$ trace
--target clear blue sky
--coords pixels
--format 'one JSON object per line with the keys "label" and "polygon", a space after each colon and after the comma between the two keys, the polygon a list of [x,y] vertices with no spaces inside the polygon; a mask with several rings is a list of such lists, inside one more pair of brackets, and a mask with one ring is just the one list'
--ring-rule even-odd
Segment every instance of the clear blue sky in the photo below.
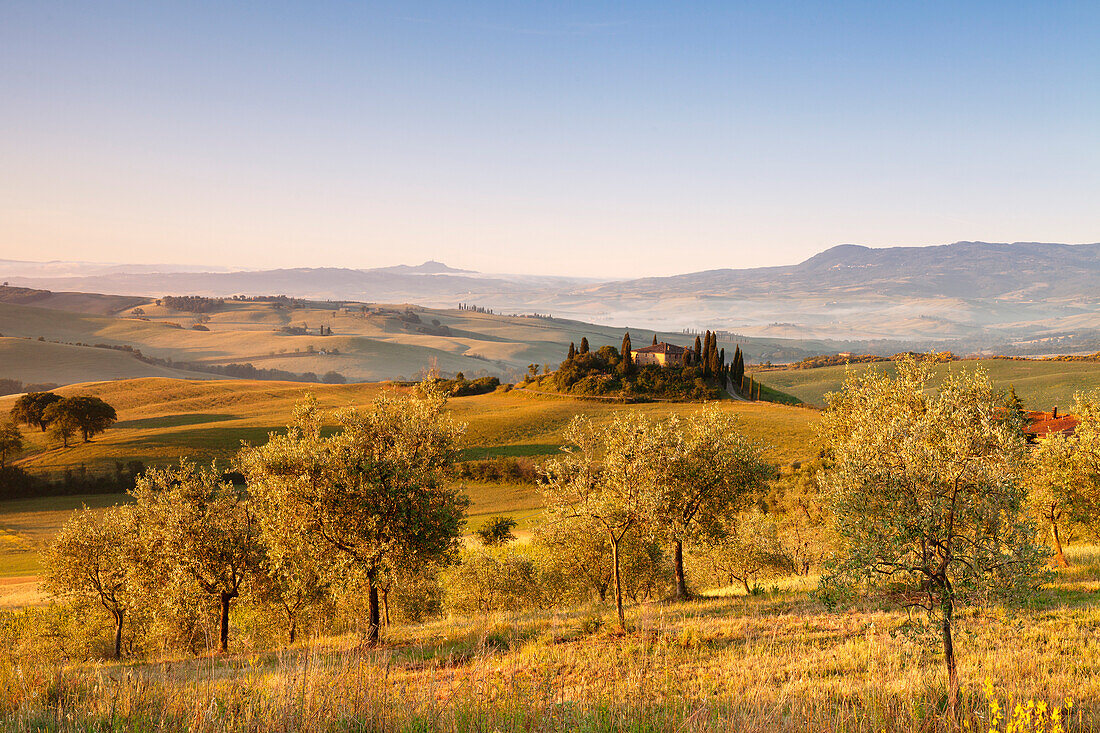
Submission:
{"label": "clear blue sky", "polygon": [[941,2],[489,3],[65,3],[0,1],[0,258],[202,263],[236,266],[379,266],[435,258],[457,266],[493,271],[628,276],[796,262],[833,244],[909,245],[968,240],[1100,241],[1100,2]]}

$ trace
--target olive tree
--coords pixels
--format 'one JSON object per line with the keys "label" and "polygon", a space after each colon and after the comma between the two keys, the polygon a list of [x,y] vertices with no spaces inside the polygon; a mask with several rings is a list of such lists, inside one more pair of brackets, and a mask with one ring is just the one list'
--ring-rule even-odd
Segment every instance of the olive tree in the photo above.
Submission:
{"label": "olive tree", "polygon": [[723,530],[710,533],[701,545],[702,554],[711,567],[718,582],[729,584],[740,582],[747,596],[752,594],[754,585],[761,578],[793,570],[792,559],[783,546],[776,521],[758,511],[749,511],[731,520]]}
{"label": "olive tree", "polygon": [[[219,608],[219,647],[224,653],[228,648],[230,605],[239,597],[246,582],[259,569],[263,557],[258,528],[246,494],[243,490],[225,481],[211,468],[199,467],[182,460],[178,468],[151,468],[138,478],[133,493],[140,534],[146,545],[146,561],[155,565],[146,574],[147,584],[167,582],[171,586],[216,600]],[[156,588],[147,587],[147,591],[156,592]]]}
{"label": "olive tree", "polygon": [[923,609],[939,628],[948,677],[949,707],[953,713],[959,690],[953,632],[957,605],[1016,599],[1034,592],[1040,581],[1045,551],[1034,543],[1035,528],[1022,511],[1025,498],[1026,443],[1017,419],[982,371],[948,374],[937,393],[931,391],[929,366],[909,358],[896,363],[896,378],[873,370],[849,373],[841,391],[827,396],[828,408],[818,428],[832,460],[821,476],[841,549],[824,581],[825,588],[889,586],[893,596],[909,608]]}
{"label": "olive tree", "polygon": [[4,421],[0,423],[0,470],[6,469],[8,460],[16,456],[23,450],[24,442],[19,428],[12,421]]}
{"label": "olive tree", "polygon": [[290,531],[315,538],[318,544],[356,566],[366,577],[369,612],[366,642],[377,643],[380,625],[379,584],[382,575],[393,563],[418,564],[442,559],[457,553],[469,499],[447,483],[447,470],[455,460],[462,428],[445,413],[446,396],[428,387],[419,396],[386,392],[366,410],[345,409],[335,416],[339,429],[332,435],[322,433],[322,419],[314,401],[308,400],[297,406],[294,421],[285,435],[271,434],[265,446],[244,448],[237,461],[260,508],[265,534],[274,548]]}
{"label": "olive tree", "polygon": [[725,524],[747,505],[753,495],[775,470],[763,461],[759,445],[741,435],[736,417],[711,406],[681,421],[672,420],[669,426],[673,440],[668,447],[670,459],[665,473],[660,477],[662,498],[657,518],[673,544],[673,560],[676,584],[675,596],[686,600],[690,595],[684,572],[683,548],[685,542],[721,534]]}
{"label": "olive tree", "polygon": [[114,657],[121,658],[124,621],[135,604],[135,586],[129,572],[128,548],[136,539],[131,507],[124,505],[97,514],[86,507],[73,513],[44,553],[45,583],[48,590],[58,597],[101,606],[110,614],[114,622]]}
{"label": "olive tree", "polygon": [[1082,457],[1076,453],[1078,440],[1059,433],[1043,438],[1034,452],[1029,477],[1030,490],[1028,500],[1031,507],[1044,526],[1050,529],[1054,547],[1053,564],[1062,567],[1068,567],[1063,548],[1061,531],[1071,519],[1080,515],[1080,492],[1077,485],[1081,478]]}
{"label": "olive tree", "polygon": [[275,539],[270,534],[275,528],[261,524],[261,537],[265,550],[261,563],[251,579],[252,593],[261,604],[276,609],[283,619],[288,643],[292,645],[296,641],[302,623],[315,616],[329,598],[333,575],[336,569],[315,536],[287,534]]}
{"label": "olive tree", "polygon": [[562,456],[548,463],[544,494],[551,523],[570,523],[579,519],[588,523],[606,539],[610,550],[612,578],[619,627],[625,630],[621,551],[624,539],[633,534],[651,534],[651,522],[660,504],[660,477],[667,465],[668,424],[652,421],[637,412],[617,413],[608,425],[598,426],[585,416],[576,416],[565,430]]}
{"label": "olive tree", "polygon": [[1071,435],[1056,434],[1042,439],[1035,453],[1032,474],[1032,504],[1038,511],[1045,523],[1049,523],[1054,535],[1056,558],[1064,561],[1058,522],[1073,523],[1083,528],[1094,538],[1100,537],[1100,408],[1094,395],[1077,394],[1073,411],[1079,422]]}

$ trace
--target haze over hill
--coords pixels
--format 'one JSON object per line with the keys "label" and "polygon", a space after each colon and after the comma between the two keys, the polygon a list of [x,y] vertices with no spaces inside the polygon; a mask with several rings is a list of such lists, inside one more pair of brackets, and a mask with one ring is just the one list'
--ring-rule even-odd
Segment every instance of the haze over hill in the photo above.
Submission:
{"label": "haze over hill", "polygon": [[543,312],[609,325],[640,325],[663,330],[716,327],[748,335],[806,339],[962,340],[963,348],[984,348],[1005,343],[1035,342],[1037,350],[1085,348],[1100,334],[1100,244],[1005,243],[959,242],[945,246],[874,248],[848,244],[836,246],[795,265],[747,269],[722,269],[618,281],[531,275],[496,275],[457,269],[438,262],[367,269],[323,267],[225,272],[148,271],[149,266],[117,265],[77,275],[80,263],[45,263],[36,271],[26,263],[0,262],[0,280],[36,288],[131,295],[191,294],[211,296],[282,294],[300,298],[414,303],[439,309],[466,302],[504,312]]}

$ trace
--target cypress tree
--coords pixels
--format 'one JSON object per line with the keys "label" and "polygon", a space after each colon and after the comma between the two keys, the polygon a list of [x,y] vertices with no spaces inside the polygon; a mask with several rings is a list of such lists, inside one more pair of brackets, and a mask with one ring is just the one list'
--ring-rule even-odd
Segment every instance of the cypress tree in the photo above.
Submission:
{"label": "cypress tree", "polygon": [[732,378],[734,383],[739,391],[743,391],[744,367],[743,356],[739,344],[735,351],[732,367]]}
{"label": "cypress tree", "polygon": [[727,373],[724,348],[721,348],[719,352],[719,359],[718,357],[720,374],[724,377]]}
{"label": "cypress tree", "polygon": [[694,361],[695,365],[701,365],[702,348],[701,341],[698,335],[696,335],[694,346]]}
{"label": "cypress tree", "polygon": [[582,337],[579,349],[579,353],[584,354],[589,353],[589,345],[588,341],[586,337]]}
{"label": "cypress tree", "polygon": [[575,358],[576,352],[575,346],[572,341],[569,346],[567,360],[571,361]]}
{"label": "cypress tree", "polygon": [[1014,385],[1011,385],[1007,401],[1010,412],[1017,416],[1022,420],[1026,417],[1026,412],[1022,401],[1018,396],[1014,388]]}
{"label": "cypress tree", "polygon": [[709,376],[709,331],[706,331],[703,338],[702,351],[700,359],[700,366],[703,372],[703,376],[705,377]]}
{"label": "cypress tree", "polygon": [[656,333],[654,333],[653,338],[652,345],[657,345],[658,343],[657,337]]}
{"label": "cypress tree", "polygon": [[621,365],[623,375],[631,373],[633,367],[632,350],[632,346],[629,332],[626,332],[623,338],[621,349],[622,360]]}

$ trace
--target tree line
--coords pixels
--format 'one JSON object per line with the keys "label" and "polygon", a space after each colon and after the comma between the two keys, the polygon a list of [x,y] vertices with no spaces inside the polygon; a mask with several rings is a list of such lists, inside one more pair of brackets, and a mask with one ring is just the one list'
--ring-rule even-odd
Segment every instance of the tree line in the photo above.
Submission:
{"label": "tree line", "polygon": [[[69,441],[79,434],[85,442],[89,442],[93,436],[104,431],[117,421],[117,413],[113,407],[97,397],[84,395],[64,397],[52,392],[34,392],[21,395],[15,402],[10,412],[10,417],[13,422],[27,425],[49,433],[62,441],[63,447],[69,447]],[[15,453],[22,449],[22,441],[17,429],[13,434],[10,427],[4,433],[9,446],[8,450]]]}

